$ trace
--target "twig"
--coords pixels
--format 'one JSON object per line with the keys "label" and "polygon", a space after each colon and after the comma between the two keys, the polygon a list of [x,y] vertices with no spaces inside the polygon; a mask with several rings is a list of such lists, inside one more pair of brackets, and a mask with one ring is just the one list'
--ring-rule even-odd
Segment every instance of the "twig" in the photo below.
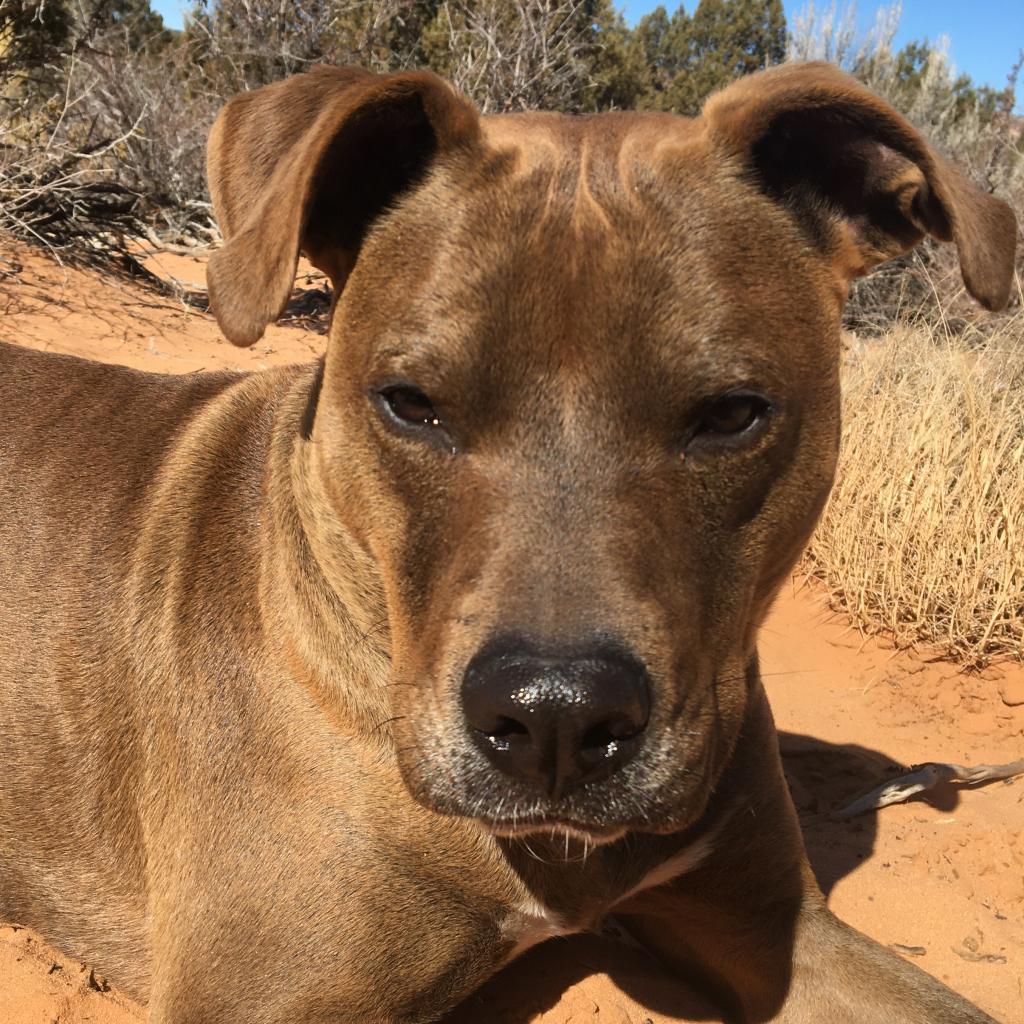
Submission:
{"label": "twig", "polygon": [[196,240],[193,245],[185,245],[173,243],[159,238],[153,228],[147,225],[143,229],[144,236],[157,250],[156,255],[162,252],[182,256],[193,257],[205,252],[209,249],[209,245]]}
{"label": "twig", "polygon": [[841,820],[847,819],[894,804],[904,802],[917,794],[931,789],[943,783],[955,781],[975,785],[988,781],[1012,778],[1024,774],[1024,759],[1002,765],[979,765],[971,768],[945,763],[928,763],[912,766],[909,772],[885,783],[834,812],[831,817]]}

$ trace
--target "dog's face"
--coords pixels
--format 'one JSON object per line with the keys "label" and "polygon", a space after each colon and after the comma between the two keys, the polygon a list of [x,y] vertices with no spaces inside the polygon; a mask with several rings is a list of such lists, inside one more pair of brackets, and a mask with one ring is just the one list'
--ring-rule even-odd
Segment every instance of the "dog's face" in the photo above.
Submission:
{"label": "dog's face", "polygon": [[[668,156],[660,167],[642,121],[635,139],[629,119],[526,118],[503,125],[488,167],[450,165],[372,232],[336,312],[316,437],[329,454],[329,477],[343,480],[359,464],[359,485],[338,494],[337,511],[373,552],[387,585],[392,641],[394,732],[405,777],[418,797],[438,808],[481,817],[502,828],[556,822],[594,833],[623,827],[676,828],[700,809],[742,721],[754,630],[771,594],[804,543],[831,481],[838,436],[838,299],[805,256],[791,222],[755,191]],[[603,701],[600,694],[567,681],[581,662],[581,672],[631,680],[596,684],[619,689],[583,723],[583,737],[537,736],[528,692],[518,713],[502,689],[563,687],[562,703]],[[497,748],[514,742],[535,747],[507,772]],[[489,676],[492,708],[472,709],[475,676]],[[556,694],[550,715],[566,715]]]}
{"label": "dog's face", "polygon": [[[419,150],[403,141],[398,162],[363,114],[355,137],[385,165],[406,170],[363,192],[374,215],[345,213],[321,167],[303,245],[345,282],[335,314],[312,438],[335,515],[378,563],[387,598],[392,660],[390,699],[398,761],[412,794],[436,810],[477,818],[502,834],[556,827],[608,839],[627,829],[675,831],[698,817],[738,737],[755,672],[754,637],[772,597],[806,541],[831,484],[838,448],[838,318],[849,277],[931,233],[955,230],[951,205],[896,129],[866,143],[856,118],[828,116],[816,125],[785,122],[790,106],[738,115],[735,87],[699,120],[619,115],[588,119],[533,115],[478,122],[432,82],[433,93],[401,108],[403,139],[420,132]],[[835,140],[791,174],[829,124]],[[347,226],[348,248],[331,245],[331,219]],[[325,158],[333,168],[350,140]]]}

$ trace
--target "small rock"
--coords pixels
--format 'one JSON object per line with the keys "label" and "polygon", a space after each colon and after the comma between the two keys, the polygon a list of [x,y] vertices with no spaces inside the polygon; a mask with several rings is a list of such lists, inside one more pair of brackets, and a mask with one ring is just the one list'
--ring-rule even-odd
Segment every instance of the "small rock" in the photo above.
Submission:
{"label": "small rock", "polygon": [[87,984],[90,989],[100,992],[105,992],[109,991],[109,986],[105,978],[96,974],[94,969],[90,968],[88,980]]}
{"label": "small rock", "polygon": [[1012,707],[1024,705],[1024,677],[1016,677],[1018,678],[1005,679],[1000,682],[999,691],[1000,696],[1004,704]]}
{"label": "small rock", "polygon": [[909,956],[921,957],[927,955],[927,949],[921,946],[907,945],[900,943],[891,943],[889,948],[898,953]]}
{"label": "small rock", "polygon": [[927,664],[910,651],[904,654],[901,665],[904,672],[908,675],[915,675],[925,671]]}

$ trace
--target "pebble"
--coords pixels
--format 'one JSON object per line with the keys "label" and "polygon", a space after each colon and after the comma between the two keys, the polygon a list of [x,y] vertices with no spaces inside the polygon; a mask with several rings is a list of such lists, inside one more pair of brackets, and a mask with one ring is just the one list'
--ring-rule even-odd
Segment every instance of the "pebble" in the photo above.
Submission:
{"label": "pebble", "polygon": [[1016,678],[1012,679],[1004,679],[999,686],[999,694],[1004,704],[1011,707],[1024,705],[1024,678]]}

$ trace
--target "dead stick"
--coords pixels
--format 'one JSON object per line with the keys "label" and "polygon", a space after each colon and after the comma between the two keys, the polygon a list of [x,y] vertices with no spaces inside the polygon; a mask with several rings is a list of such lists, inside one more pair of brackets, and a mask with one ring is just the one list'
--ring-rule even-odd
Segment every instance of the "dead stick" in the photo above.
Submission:
{"label": "dead stick", "polygon": [[974,785],[991,780],[1008,779],[1024,774],[1024,759],[1002,765],[979,765],[971,768],[945,763],[929,763],[911,766],[910,772],[885,783],[834,812],[832,816],[837,819],[848,819],[890,805],[903,802],[920,793],[947,782],[956,781]]}

